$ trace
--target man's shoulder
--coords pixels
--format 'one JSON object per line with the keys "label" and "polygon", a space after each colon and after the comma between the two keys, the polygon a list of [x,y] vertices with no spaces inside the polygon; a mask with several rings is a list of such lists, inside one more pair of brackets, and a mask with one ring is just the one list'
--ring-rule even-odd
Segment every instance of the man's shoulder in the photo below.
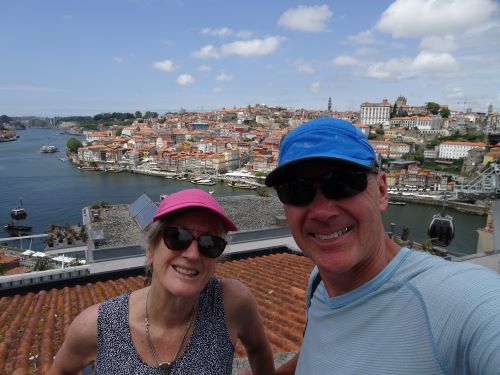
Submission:
{"label": "man's shoulder", "polygon": [[402,267],[400,271],[404,276],[406,284],[425,299],[436,299],[449,298],[453,296],[462,300],[473,299],[481,295],[486,291],[496,291],[500,296],[500,274],[482,266],[466,262],[460,262],[450,261],[430,254],[414,251],[412,251]]}

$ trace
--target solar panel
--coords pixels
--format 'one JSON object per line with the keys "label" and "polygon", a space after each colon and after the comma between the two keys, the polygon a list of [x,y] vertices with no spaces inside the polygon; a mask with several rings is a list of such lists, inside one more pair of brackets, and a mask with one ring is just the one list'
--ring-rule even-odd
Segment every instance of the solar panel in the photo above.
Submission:
{"label": "solar panel", "polygon": [[131,214],[134,218],[136,222],[142,230],[148,225],[150,224],[156,211],[157,207],[153,201],[145,194],[143,194],[131,204],[129,205],[129,209]]}
{"label": "solar panel", "polygon": [[149,206],[144,207],[142,211],[141,211],[134,217],[137,223],[143,231],[147,225],[149,225],[152,221],[153,217],[157,209],[156,205],[152,202],[148,205]]}
{"label": "solar panel", "polygon": [[133,217],[134,217],[146,206],[152,202],[152,201],[146,194],[142,194],[139,198],[136,199],[133,203],[129,205],[129,209]]}

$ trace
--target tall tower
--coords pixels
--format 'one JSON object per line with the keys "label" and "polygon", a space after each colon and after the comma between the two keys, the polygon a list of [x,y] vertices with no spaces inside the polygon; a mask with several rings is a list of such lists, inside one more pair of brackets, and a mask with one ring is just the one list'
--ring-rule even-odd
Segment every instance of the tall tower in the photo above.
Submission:
{"label": "tall tower", "polygon": [[488,114],[491,114],[493,111],[493,106],[491,102],[488,106]]}
{"label": "tall tower", "polygon": [[328,112],[331,112],[332,106],[331,96],[330,98],[329,96],[328,105]]}

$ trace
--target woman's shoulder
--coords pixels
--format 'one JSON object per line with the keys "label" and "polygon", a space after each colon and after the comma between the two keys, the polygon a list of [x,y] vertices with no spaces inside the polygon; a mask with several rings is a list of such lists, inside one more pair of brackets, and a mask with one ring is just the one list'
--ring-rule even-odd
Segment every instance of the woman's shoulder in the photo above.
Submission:
{"label": "woman's shoulder", "polygon": [[226,278],[220,277],[218,278],[223,294],[228,294],[232,296],[235,295],[240,295],[244,296],[247,294],[251,294],[251,293],[248,287],[240,281],[236,279]]}
{"label": "woman's shoulder", "polygon": [[239,280],[227,278],[219,278],[220,285],[222,293],[222,297],[224,305],[226,312],[231,311],[239,311],[247,308],[254,303],[254,298],[249,288]]}
{"label": "woman's shoulder", "polygon": [[68,337],[87,338],[93,339],[97,330],[97,323],[99,306],[102,304],[98,303],[90,306],[81,311],[75,318],[72,322],[69,328],[67,335]]}

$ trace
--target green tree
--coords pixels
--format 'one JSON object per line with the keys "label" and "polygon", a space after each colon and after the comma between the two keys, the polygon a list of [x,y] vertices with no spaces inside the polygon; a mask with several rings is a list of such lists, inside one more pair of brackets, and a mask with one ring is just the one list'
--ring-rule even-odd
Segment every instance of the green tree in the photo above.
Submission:
{"label": "green tree", "polygon": [[74,138],[70,138],[67,142],[66,146],[69,151],[73,153],[75,153],[77,152],[79,148],[83,146],[81,142],[78,139]]}
{"label": "green tree", "polygon": [[142,118],[142,112],[140,111],[136,111],[135,114],[135,118]]}
{"label": "green tree", "polygon": [[1,115],[0,118],[0,124],[1,124],[5,123],[8,124],[12,122],[12,119],[6,115]]}
{"label": "green tree", "polygon": [[439,104],[434,102],[428,102],[426,105],[427,110],[431,113],[431,114],[436,115],[439,113],[440,109],[441,108]]}
{"label": "green tree", "polygon": [[53,268],[53,266],[51,263],[51,259],[48,257],[42,257],[44,258],[40,258],[37,260],[33,270],[36,271],[41,271],[48,270]]}
{"label": "green tree", "polygon": [[440,115],[444,118],[448,118],[450,115],[450,110],[446,107],[441,107],[440,111]]}

